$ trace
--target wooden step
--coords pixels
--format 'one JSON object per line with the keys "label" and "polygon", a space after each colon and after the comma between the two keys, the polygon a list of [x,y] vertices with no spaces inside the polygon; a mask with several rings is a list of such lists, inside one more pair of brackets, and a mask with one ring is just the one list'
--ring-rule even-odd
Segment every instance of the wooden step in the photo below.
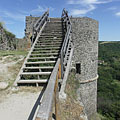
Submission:
{"label": "wooden step", "polygon": [[31,52],[43,53],[56,53],[60,51],[58,50],[34,50]]}
{"label": "wooden step", "polygon": [[52,42],[38,42],[35,44],[46,45],[57,44],[61,44],[63,42],[54,42],[50,41]]}
{"label": "wooden step", "polygon": [[34,51],[35,49],[38,50],[47,50],[56,49],[60,49],[60,47],[52,47],[42,48],[38,48],[34,47]]}
{"label": "wooden step", "polygon": [[60,54],[53,54],[55,55],[51,54],[53,55],[48,54],[46,55],[42,54],[44,55],[38,54],[32,54],[29,56],[34,57],[35,56],[44,57],[48,57],[52,56],[50,57],[57,56]]}
{"label": "wooden step", "polygon": [[45,41],[37,41],[36,45],[37,43],[44,44],[53,44],[53,43],[57,44],[61,44],[62,43],[62,39],[61,41],[54,40],[53,42],[53,40],[49,41],[43,40]]}
{"label": "wooden step", "polygon": [[40,64],[51,63],[55,63],[57,61],[41,61],[39,62],[27,62],[24,64]]}
{"label": "wooden step", "polygon": [[47,79],[43,79],[37,80],[38,79],[25,80],[21,80],[21,79],[16,83],[47,83],[48,81]]}
{"label": "wooden step", "polygon": [[50,72],[24,72],[19,75],[50,75],[52,73]]}
{"label": "wooden step", "polygon": [[29,56],[34,55],[58,55],[60,53],[47,53],[41,54],[43,53],[37,54],[33,54],[33,53]]}
{"label": "wooden step", "polygon": [[26,69],[53,69],[55,67],[51,66],[44,66],[42,67],[24,67],[23,70]]}
{"label": "wooden step", "polygon": [[54,34],[48,33],[50,34],[46,33],[48,34],[43,33],[45,34],[41,34],[41,36],[62,36],[62,34],[58,33],[60,34]]}
{"label": "wooden step", "polygon": [[29,58],[27,59],[29,60],[41,59],[39,60],[43,59],[57,59],[57,57],[31,57]]}
{"label": "wooden step", "polygon": [[41,38],[44,39],[42,38],[49,39],[47,38],[52,39],[53,38],[60,39],[63,37],[59,37],[52,35],[52,37],[50,36],[44,37],[46,36],[39,36],[39,38]]}
{"label": "wooden step", "polygon": [[47,44],[51,43],[52,45],[53,43],[56,44],[54,43],[61,44],[62,42],[62,40],[58,41],[60,40],[40,40],[38,41],[36,42],[40,44],[45,44],[43,43]]}
{"label": "wooden step", "polygon": [[62,45],[57,45],[59,44],[55,45],[37,45],[36,43],[35,47],[60,47]]}
{"label": "wooden step", "polygon": [[62,34],[64,32],[62,31],[56,31],[52,30],[54,31],[44,31],[41,33],[45,34],[43,33],[48,34],[46,33],[51,34]]}

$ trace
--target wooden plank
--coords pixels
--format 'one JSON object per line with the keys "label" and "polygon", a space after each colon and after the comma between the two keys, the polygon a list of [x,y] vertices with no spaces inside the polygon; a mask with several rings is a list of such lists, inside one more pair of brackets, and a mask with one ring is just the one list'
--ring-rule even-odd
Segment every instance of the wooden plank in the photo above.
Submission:
{"label": "wooden plank", "polygon": [[38,119],[39,120],[49,120],[52,108],[53,103],[54,91],[56,80],[56,78],[59,66],[60,60],[61,59],[58,59],[56,64],[50,77],[48,84],[44,93],[44,94],[41,105],[40,105],[36,118],[36,120]]}
{"label": "wooden plank", "polygon": [[36,60],[40,59],[38,60],[49,59],[57,59],[57,57],[30,57],[32,58],[28,58],[28,60],[33,60],[38,59]]}
{"label": "wooden plank", "polygon": [[49,81],[46,79],[42,79],[38,80],[34,79],[32,80],[28,79],[30,80],[20,80],[16,83],[47,83]]}
{"label": "wooden plank", "polygon": [[58,45],[53,44],[55,45],[40,45],[36,43],[35,47],[52,47],[50,48],[55,47],[60,47],[61,45],[56,44]]}
{"label": "wooden plank", "polygon": [[59,96],[58,92],[59,93],[58,87],[58,83],[59,71],[58,72],[56,77],[56,81],[54,91],[55,105],[55,112],[56,120],[60,120],[60,116],[59,113],[60,115],[59,110],[59,99],[58,94]]}
{"label": "wooden plank", "polygon": [[55,67],[51,66],[47,66],[43,67],[25,67],[22,69],[53,69]]}
{"label": "wooden plank", "polygon": [[32,51],[34,52],[41,53],[45,52],[46,53],[55,53],[59,51],[57,50],[52,50],[46,51],[48,50],[44,51],[46,50],[43,51],[43,50],[39,51]]}
{"label": "wooden plank", "polygon": [[47,63],[45,64],[50,63],[55,63],[57,61],[42,61],[40,62],[27,62],[24,64],[42,64]]}
{"label": "wooden plank", "polygon": [[42,53],[38,54],[32,54],[29,56],[41,55],[58,55],[60,53],[47,53],[41,54]]}
{"label": "wooden plank", "polygon": [[50,72],[25,72],[21,73],[21,75],[50,75],[52,73]]}
{"label": "wooden plank", "polygon": [[44,50],[49,49],[60,49],[60,47],[53,47],[41,48],[36,48],[36,47],[33,49],[41,49],[39,50],[46,49]]}

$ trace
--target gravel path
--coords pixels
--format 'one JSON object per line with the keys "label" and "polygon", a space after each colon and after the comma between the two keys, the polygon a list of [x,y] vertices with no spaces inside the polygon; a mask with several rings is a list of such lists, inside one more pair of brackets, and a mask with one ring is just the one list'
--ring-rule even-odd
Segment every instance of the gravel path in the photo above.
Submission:
{"label": "gravel path", "polygon": [[22,92],[20,92],[16,94],[7,95],[6,99],[0,103],[0,119],[3,120],[28,120],[28,118],[33,107],[39,95],[39,92],[34,93],[30,93],[26,92],[28,93]]}

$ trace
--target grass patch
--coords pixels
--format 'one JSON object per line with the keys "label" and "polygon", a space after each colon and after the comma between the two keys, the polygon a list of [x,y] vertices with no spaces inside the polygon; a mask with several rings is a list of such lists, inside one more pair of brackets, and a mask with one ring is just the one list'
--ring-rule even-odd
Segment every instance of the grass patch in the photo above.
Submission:
{"label": "grass patch", "polygon": [[14,51],[6,51],[0,50],[0,58],[2,56],[15,55],[21,55],[26,56],[28,52],[26,51],[16,51],[18,50]]}
{"label": "grass patch", "polygon": [[80,115],[83,111],[83,109],[80,105],[78,100],[77,99],[77,93],[76,93],[79,86],[78,81],[75,80],[75,75],[74,73],[70,73],[69,77],[68,78],[66,86],[66,90],[65,90],[67,94],[67,98],[65,102],[61,102],[60,100],[60,107],[61,119],[64,120],[82,120],[84,119],[80,118]]}

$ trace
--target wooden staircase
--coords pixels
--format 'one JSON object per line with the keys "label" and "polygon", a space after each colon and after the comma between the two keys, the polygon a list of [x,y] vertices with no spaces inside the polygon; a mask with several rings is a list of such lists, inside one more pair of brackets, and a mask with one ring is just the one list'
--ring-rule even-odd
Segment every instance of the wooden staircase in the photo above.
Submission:
{"label": "wooden staircase", "polygon": [[22,67],[19,73],[15,82],[15,85],[30,84],[34,84],[38,85],[40,83],[47,83],[55,65],[58,58],[60,54],[61,47],[63,42],[64,35],[63,34],[63,28],[61,18],[50,18],[49,21],[47,21],[40,35],[36,36],[39,38],[35,40],[33,45]]}

